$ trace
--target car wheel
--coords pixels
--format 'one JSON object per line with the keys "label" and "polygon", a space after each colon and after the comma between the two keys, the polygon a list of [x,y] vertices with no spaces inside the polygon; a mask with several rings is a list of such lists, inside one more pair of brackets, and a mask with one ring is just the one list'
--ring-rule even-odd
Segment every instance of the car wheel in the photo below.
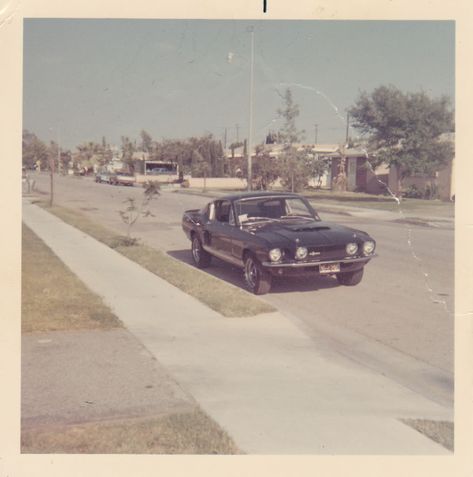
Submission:
{"label": "car wheel", "polygon": [[349,286],[354,286],[360,283],[362,279],[364,270],[362,267],[362,269],[357,271],[337,274],[337,278],[338,282],[342,285]]}
{"label": "car wheel", "polygon": [[192,254],[193,261],[198,268],[206,268],[210,266],[211,260],[211,255],[203,249],[202,244],[200,240],[197,236],[194,236],[192,240],[191,250]]}
{"label": "car wheel", "polygon": [[268,293],[271,288],[271,274],[263,268],[259,261],[251,254],[246,256],[244,264],[244,277],[247,288],[256,295],[260,295]]}

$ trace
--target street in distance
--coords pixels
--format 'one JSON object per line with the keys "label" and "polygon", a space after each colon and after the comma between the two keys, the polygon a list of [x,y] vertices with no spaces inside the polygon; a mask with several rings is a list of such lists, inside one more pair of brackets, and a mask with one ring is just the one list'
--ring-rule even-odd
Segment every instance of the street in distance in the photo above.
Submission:
{"label": "street in distance", "polygon": [[286,276],[312,273],[335,276],[341,285],[354,286],[361,282],[365,266],[375,255],[376,241],[365,232],[330,222],[323,221],[305,198],[293,193],[252,192],[222,197],[209,203],[202,210],[194,209],[185,211],[182,220],[182,228],[191,242],[192,259],[198,268],[210,267],[212,256],[243,269],[246,287],[255,294],[264,294],[270,291],[273,276]]}

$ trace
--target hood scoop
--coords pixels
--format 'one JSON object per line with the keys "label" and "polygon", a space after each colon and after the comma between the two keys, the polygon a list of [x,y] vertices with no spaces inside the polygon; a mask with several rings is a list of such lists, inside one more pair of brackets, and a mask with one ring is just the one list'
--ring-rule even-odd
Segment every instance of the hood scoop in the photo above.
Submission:
{"label": "hood scoop", "polygon": [[284,227],[288,230],[295,232],[304,232],[317,231],[330,230],[330,227],[325,225],[319,225],[321,226],[313,225],[308,225],[306,226],[286,227]]}

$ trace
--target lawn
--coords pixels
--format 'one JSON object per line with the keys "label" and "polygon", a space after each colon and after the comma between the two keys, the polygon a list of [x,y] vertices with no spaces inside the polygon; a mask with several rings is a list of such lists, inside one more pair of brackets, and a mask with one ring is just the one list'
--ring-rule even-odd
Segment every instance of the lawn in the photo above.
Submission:
{"label": "lawn", "polygon": [[22,241],[22,331],[27,332],[92,329],[100,329],[105,330],[123,326],[121,322],[109,309],[98,296],[92,293],[27,226],[23,226]]}
{"label": "lawn", "polygon": [[38,454],[42,453],[127,454],[236,454],[241,453],[231,439],[221,428],[204,413],[198,409],[192,412],[179,413],[147,419],[110,422],[89,423],[64,427],[57,426],[49,429],[31,429],[22,432],[21,441],[22,453],[29,453]]}
{"label": "lawn", "polygon": [[[52,426],[21,429],[21,453],[107,453],[164,454],[234,454],[239,452],[232,440],[219,426],[196,405],[194,411],[174,413],[160,416],[144,416],[140,419],[130,419],[118,421],[90,422],[77,425],[63,425],[59,423]],[[22,237],[22,333],[88,330],[104,331],[123,326],[121,322],[102,301],[100,297],[91,292],[28,227],[23,226]],[[87,376],[76,376],[87,385]],[[104,232],[97,229],[96,233]]]}

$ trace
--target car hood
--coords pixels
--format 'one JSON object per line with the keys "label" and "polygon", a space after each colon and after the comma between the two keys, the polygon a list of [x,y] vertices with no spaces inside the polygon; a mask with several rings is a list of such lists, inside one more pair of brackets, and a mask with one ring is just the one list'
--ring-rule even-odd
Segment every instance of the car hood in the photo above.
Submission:
{"label": "car hood", "polygon": [[278,246],[285,246],[294,245],[311,247],[320,246],[343,245],[351,241],[361,240],[365,240],[370,237],[364,232],[334,223],[314,220],[315,221],[281,222],[273,222],[268,224],[258,225],[251,228],[250,232],[260,237],[265,239],[271,244]]}

